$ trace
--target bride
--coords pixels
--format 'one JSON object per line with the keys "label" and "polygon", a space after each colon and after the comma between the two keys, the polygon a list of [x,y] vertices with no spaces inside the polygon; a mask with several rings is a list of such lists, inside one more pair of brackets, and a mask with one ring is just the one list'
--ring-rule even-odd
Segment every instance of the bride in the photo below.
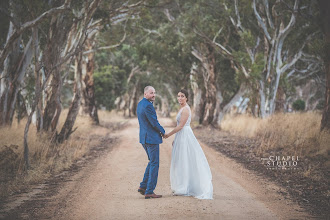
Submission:
{"label": "bride", "polygon": [[187,104],[188,98],[188,94],[186,90],[182,89],[178,94],[177,98],[180,105],[180,109],[177,115],[177,126],[169,133],[164,135],[165,139],[176,133],[175,138],[173,143],[171,164],[170,173],[171,188],[174,195],[193,196],[199,199],[213,199],[213,193],[212,176],[209,165],[203,151],[190,126],[191,118],[191,111],[189,105]]}

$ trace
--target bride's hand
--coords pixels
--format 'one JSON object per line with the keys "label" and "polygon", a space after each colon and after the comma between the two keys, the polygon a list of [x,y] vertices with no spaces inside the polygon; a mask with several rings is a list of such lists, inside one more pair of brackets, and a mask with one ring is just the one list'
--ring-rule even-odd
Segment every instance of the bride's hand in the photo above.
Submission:
{"label": "bride's hand", "polygon": [[166,133],[164,136],[165,139],[169,137],[168,133],[167,135]]}

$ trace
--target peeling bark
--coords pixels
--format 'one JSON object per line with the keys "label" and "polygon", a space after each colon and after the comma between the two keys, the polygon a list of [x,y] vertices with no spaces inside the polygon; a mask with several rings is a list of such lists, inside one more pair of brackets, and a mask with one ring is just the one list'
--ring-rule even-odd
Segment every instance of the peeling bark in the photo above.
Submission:
{"label": "peeling bark", "polygon": [[[41,86],[42,84],[40,74],[40,64],[38,59],[40,55],[39,49],[39,45],[38,28],[35,28],[35,26],[32,30],[33,45],[34,51],[34,65],[35,85],[35,91],[40,91]],[[36,108],[36,123],[37,131],[40,131],[43,127],[42,107],[42,102],[39,102]],[[43,96],[44,94],[42,93],[39,95]]]}
{"label": "peeling bark", "polygon": [[[28,41],[23,53],[20,52],[21,42],[21,37],[19,37],[12,46],[11,51],[6,59],[3,74],[4,78],[5,77],[3,85],[3,91],[1,95],[0,102],[0,125],[11,125],[15,111],[16,103],[17,98],[20,87],[24,79],[27,67],[30,65],[33,55],[33,47],[31,46],[32,38]],[[11,22],[8,34],[8,38],[14,30],[12,29],[14,28]]]}
{"label": "peeling bark", "polygon": [[[303,48],[308,41],[310,37],[306,39],[299,50],[294,54],[290,58],[283,66],[283,59],[284,55],[283,51],[283,45],[285,40],[288,35],[292,30],[296,22],[296,17],[297,17],[299,1],[295,0],[292,14],[290,20],[287,25],[284,25],[284,19],[280,16],[271,15],[269,11],[268,1],[266,0],[259,6],[266,12],[266,17],[262,17],[258,12],[257,7],[256,0],[253,0],[253,4],[252,4],[255,16],[260,27],[264,35],[267,40],[265,40],[265,56],[267,60],[266,67],[266,76],[263,76],[264,78],[262,83],[260,83],[259,91],[260,99],[260,114],[262,118],[274,113],[276,108],[276,99],[278,91],[280,80],[283,74],[297,62],[301,57]],[[265,22],[263,21],[268,21],[269,27]],[[275,22],[273,22],[272,17],[275,18]],[[271,32],[274,33],[272,37],[270,34]]]}
{"label": "peeling bark", "polygon": [[214,121],[214,115],[216,104],[216,94],[217,90],[215,84],[215,55],[212,47],[209,47],[205,45],[200,46],[202,47],[203,52],[199,52],[199,51],[195,49],[191,52],[196,58],[200,60],[205,70],[204,72],[203,70],[203,75],[205,91],[205,105],[203,111],[202,124],[205,125],[215,125],[217,124],[212,124]]}
{"label": "peeling bark", "polygon": [[60,62],[61,58],[61,53],[66,38],[70,29],[69,25],[66,22],[65,15],[61,14],[60,16],[52,17],[48,34],[48,40],[47,44],[46,49],[43,56],[43,62],[47,70],[54,70],[48,74],[52,74],[51,81],[46,92],[46,103],[45,108],[43,114],[43,130],[47,132],[50,128],[52,132],[55,131],[62,108],[60,99],[61,95],[62,85],[62,80],[60,70],[60,66],[55,66]]}
{"label": "peeling bark", "polygon": [[[49,91],[48,92],[48,100],[45,108],[44,117],[44,130],[51,128],[52,131],[55,131],[61,111],[61,102],[60,98],[62,86],[62,81],[60,71],[60,64],[62,60],[66,60],[70,57],[78,53],[82,52],[82,46],[87,38],[87,31],[90,24],[91,26],[91,19],[101,0],[95,0],[88,4],[84,4],[84,5],[80,12],[84,15],[82,20],[75,20],[72,24],[72,20],[70,16],[65,14],[52,18],[49,31],[49,38],[45,55],[44,54],[46,67],[53,69],[53,76]],[[68,35],[70,39],[67,39]]]}
{"label": "peeling bark", "polygon": [[195,64],[193,64],[191,70],[190,74],[190,78],[191,86],[194,98],[193,99],[193,108],[192,108],[194,112],[192,120],[194,121],[198,121],[199,122],[202,117],[201,111],[202,111],[201,109],[203,105],[203,101],[202,96],[203,98],[203,92],[201,88],[200,89],[196,80],[197,76],[197,74],[199,74],[198,66]]}
{"label": "peeling bark", "polygon": [[75,79],[74,94],[72,102],[67,116],[64,124],[62,128],[60,133],[56,136],[56,142],[58,143],[62,143],[69,138],[69,136],[76,130],[72,130],[77,116],[79,111],[80,106],[81,92],[81,87],[82,67],[82,53],[80,53],[76,56],[75,63]]}
{"label": "peeling bark", "polygon": [[[99,121],[97,109],[95,101],[95,90],[93,77],[94,71],[95,66],[94,53],[88,53],[87,57],[86,58],[87,61],[84,68],[86,69],[86,73],[84,74],[82,88],[82,93],[83,97],[82,102],[82,109],[84,114],[88,114],[91,118],[95,124],[99,124]],[[88,50],[92,50],[95,43],[93,39],[94,38],[89,38],[86,42],[86,46]]]}

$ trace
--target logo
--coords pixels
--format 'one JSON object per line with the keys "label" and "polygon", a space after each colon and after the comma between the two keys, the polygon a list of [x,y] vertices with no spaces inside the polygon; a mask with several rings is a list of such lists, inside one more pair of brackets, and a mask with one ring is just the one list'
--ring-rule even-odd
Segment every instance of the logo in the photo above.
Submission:
{"label": "logo", "polygon": [[298,165],[299,163],[299,159],[301,159],[297,156],[270,156],[267,158],[261,158],[261,160],[266,168],[270,170],[294,170],[299,169]]}

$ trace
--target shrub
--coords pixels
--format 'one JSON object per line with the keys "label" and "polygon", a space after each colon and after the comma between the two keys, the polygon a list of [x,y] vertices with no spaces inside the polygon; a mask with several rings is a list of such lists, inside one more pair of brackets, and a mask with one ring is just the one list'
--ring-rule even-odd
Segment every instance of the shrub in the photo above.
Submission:
{"label": "shrub", "polygon": [[292,106],[294,110],[298,111],[302,111],[305,110],[305,101],[304,101],[300,99],[296,100],[294,103],[293,101],[293,106]]}

